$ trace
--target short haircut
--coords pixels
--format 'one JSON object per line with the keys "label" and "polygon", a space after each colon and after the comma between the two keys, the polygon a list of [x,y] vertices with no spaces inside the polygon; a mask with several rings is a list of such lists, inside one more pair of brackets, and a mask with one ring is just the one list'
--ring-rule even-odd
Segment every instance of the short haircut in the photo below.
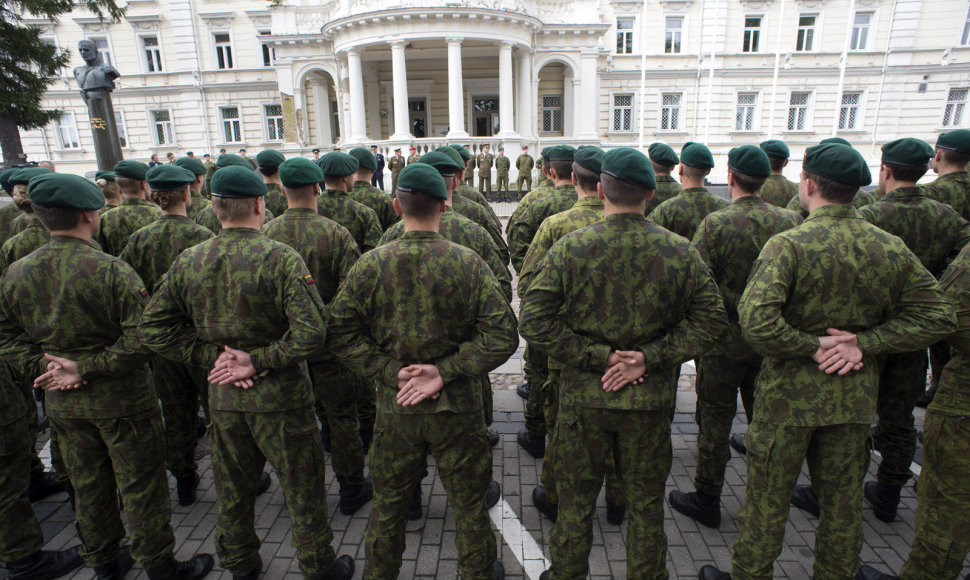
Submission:
{"label": "short haircut", "polygon": [[301,200],[306,200],[312,197],[314,192],[314,184],[297,187],[289,187],[283,186],[283,193],[288,199]]}
{"label": "short haircut", "polygon": [[772,171],[777,172],[781,171],[785,166],[788,160],[787,158],[768,156],[769,163]]}
{"label": "short haircut", "polygon": [[815,173],[805,171],[804,178],[813,181],[816,185],[823,199],[834,203],[845,204],[851,203],[855,195],[859,188],[857,186],[844,184],[830,179]]}
{"label": "short haircut", "polygon": [[890,170],[894,179],[904,182],[917,182],[929,169],[928,165],[920,166],[901,165],[893,163],[883,162],[882,165]]}
{"label": "short haircut", "polygon": [[947,149],[939,148],[937,149],[942,152],[942,158],[944,162],[951,165],[955,165],[963,167],[970,163],[970,153]]}
{"label": "short haircut", "polygon": [[607,199],[612,203],[619,206],[629,207],[642,203],[646,200],[648,194],[651,190],[645,186],[624,181],[605,173],[601,177],[604,193]]}
{"label": "short haircut", "polygon": [[34,204],[32,204],[33,211],[43,226],[49,231],[69,230],[75,228],[79,223],[82,210],[71,208],[51,207]]}
{"label": "short haircut", "polygon": [[230,221],[231,222],[239,221],[248,218],[253,212],[254,204],[259,198],[226,198],[213,196],[211,200],[213,209],[218,219],[222,222]]}
{"label": "short haircut", "polygon": [[121,176],[116,176],[115,182],[120,190],[123,194],[134,195],[140,194],[142,190],[141,188],[142,180],[135,179]]}
{"label": "short haircut", "polygon": [[420,219],[429,218],[439,213],[441,199],[432,196],[422,191],[404,192],[398,188],[396,196],[401,206],[402,212],[406,216]]}
{"label": "short haircut", "polygon": [[672,171],[676,165],[661,165],[651,160],[651,163],[654,169],[655,173],[664,174],[669,175]]}
{"label": "short haircut", "polygon": [[15,206],[25,213],[31,213],[31,202],[28,195],[28,184],[15,184],[12,188],[11,197]]}
{"label": "short haircut", "polygon": [[550,172],[555,170],[560,180],[569,179],[571,176],[573,162],[569,160],[551,160],[548,164]]}
{"label": "short haircut", "polygon": [[259,170],[262,175],[267,176],[272,176],[278,174],[278,166],[274,167],[269,167],[259,166]]}
{"label": "short haircut", "polygon": [[702,179],[710,173],[711,169],[707,168],[702,168],[688,165],[684,164],[681,164],[682,171],[685,176],[691,179],[696,180]]}
{"label": "short haircut", "polygon": [[180,201],[184,199],[188,185],[178,189],[159,191],[155,190],[151,190],[150,195],[151,200],[155,203],[163,210],[167,210]]}
{"label": "short haircut", "polygon": [[109,181],[103,178],[96,180],[96,184],[102,191],[106,197],[116,198],[120,196],[120,192],[115,181]]}
{"label": "short haircut", "polygon": [[585,191],[590,192],[595,192],[600,181],[600,174],[574,162],[572,166],[572,172],[581,188]]}
{"label": "short haircut", "polygon": [[730,174],[734,176],[736,186],[745,193],[751,194],[755,194],[759,192],[761,188],[767,180],[767,177],[757,177],[742,173],[730,168],[728,170]]}
{"label": "short haircut", "polygon": [[328,183],[329,184],[334,184],[339,181],[344,180],[347,176],[324,175],[324,183],[326,187]]}

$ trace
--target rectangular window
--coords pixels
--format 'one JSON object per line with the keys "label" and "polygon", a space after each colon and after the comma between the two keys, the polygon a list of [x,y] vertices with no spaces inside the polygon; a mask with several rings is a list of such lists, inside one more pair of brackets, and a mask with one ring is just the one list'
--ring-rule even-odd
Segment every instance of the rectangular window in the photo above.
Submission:
{"label": "rectangular window", "polygon": [[126,122],[124,112],[120,110],[115,110],[115,119],[121,147],[126,148],[128,147]]}
{"label": "rectangular window", "polygon": [[618,132],[625,132],[633,130],[633,108],[634,94],[614,94],[612,102],[612,130]]}
{"label": "rectangular window", "polygon": [[749,131],[754,130],[754,125],[755,113],[757,102],[757,93],[739,93],[737,96],[737,104],[735,130],[742,131]]}
{"label": "rectangular window", "polygon": [[238,107],[223,107],[219,109],[222,122],[223,132],[223,138],[225,143],[242,142],[241,128],[239,111]]}
{"label": "rectangular window", "polygon": [[662,97],[660,127],[661,130],[681,130],[680,122],[681,114],[681,93],[663,93]]}
{"label": "rectangular window", "polygon": [[80,145],[79,134],[74,113],[69,112],[62,115],[59,119],[55,121],[54,126],[57,142],[60,149],[80,149]]}
{"label": "rectangular window", "polygon": [[790,131],[799,131],[806,130],[806,123],[808,112],[810,93],[806,92],[792,92],[790,96],[790,103],[788,113],[787,129]]}
{"label": "rectangular window", "polygon": [[[261,49],[263,65],[265,67],[270,67],[274,65],[276,56],[274,47],[267,43],[261,43]],[[262,30],[257,33],[261,36],[269,36],[272,32],[269,30]]]}
{"label": "rectangular window", "polygon": [[742,52],[758,52],[760,44],[760,35],[763,16],[746,16],[744,20],[744,26]]}
{"label": "rectangular window", "polygon": [[231,41],[229,33],[215,33],[213,36],[216,54],[216,65],[218,69],[230,69],[234,68]]}
{"label": "rectangular window", "polygon": [[665,39],[664,52],[670,54],[681,53],[682,38],[684,19],[683,17],[678,16],[676,17],[665,17]]}
{"label": "rectangular window", "polygon": [[561,133],[563,130],[562,117],[562,95],[546,95],[542,97],[541,117],[543,133]]}
{"label": "rectangular window", "polygon": [[968,98],[968,89],[950,89],[945,107],[942,126],[947,127],[959,126],[963,124],[963,116],[966,106]]}
{"label": "rectangular window", "polygon": [[168,109],[150,110],[150,116],[153,127],[153,138],[155,146],[170,145],[175,143],[175,139],[171,113]]}
{"label": "rectangular window", "polygon": [[854,17],[854,20],[850,46],[851,50],[867,50],[869,46],[868,42],[869,38],[873,15],[873,12],[857,12]]}
{"label": "rectangular window", "polygon": [[815,30],[817,21],[817,15],[800,15],[799,18],[796,45],[796,51],[803,52],[813,51]]}
{"label": "rectangular window", "polygon": [[839,129],[851,130],[856,129],[860,126],[860,109],[862,98],[862,92],[847,92],[842,94],[839,122]]}
{"label": "rectangular window", "polygon": [[633,39],[634,19],[617,19],[616,23],[617,33],[616,54],[633,54]]}
{"label": "rectangular window", "polygon": [[155,34],[148,36],[142,36],[140,39],[142,47],[143,57],[143,63],[146,72],[163,72],[160,46],[158,38]]}
{"label": "rectangular window", "polygon": [[962,33],[961,40],[961,45],[965,46],[970,45],[970,4],[968,4],[967,14],[965,20]]}
{"label": "rectangular window", "polygon": [[272,104],[270,105],[264,105],[264,112],[266,120],[266,139],[272,141],[282,141],[284,136],[283,129],[283,118],[280,104]]}
{"label": "rectangular window", "polygon": [[94,43],[102,62],[107,65],[113,66],[114,65],[107,37],[100,37],[94,36],[87,39]]}

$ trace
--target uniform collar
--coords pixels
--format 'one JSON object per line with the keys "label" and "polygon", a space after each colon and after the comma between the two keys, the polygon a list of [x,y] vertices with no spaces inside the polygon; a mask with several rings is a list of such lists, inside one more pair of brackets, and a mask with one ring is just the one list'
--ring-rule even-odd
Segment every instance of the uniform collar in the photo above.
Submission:
{"label": "uniform collar", "polygon": [[919,186],[913,186],[911,187],[904,187],[898,188],[888,193],[885,197],[888,198],[901,198],[923,196]]}
{"label": "uniform collar", "polygon": [[405,239],[413,241],[430,241],[443,240],[444,238],[440,233],[431,231],[422,230],[420,231],[405,231],[400,239]]}
{"label": "uniform collar", "polygon": [[148,205],[155,206],[155,204],[141,198],[133,198],[127,197],[123,199],[121,206],[122,205]]}
{"label": "uniform collar", "polygon": [[89,247],[100,250],[101,248],[94,242],[90,240],[86,240],[72,236],[54,235],[51,239],[50,243],[52,247],[71,247],[81,245],[89,246]]}
{"label": "uniform collar", "polygon": [[253,237],[261,235],[260,231],[256,229],[247,227],[230,227],[221,229],[218,235],[220,237]]}
{"label": "uniform collar", "polygon": [[579,198],[576,202],[573,207],[581,207],[604,208],[604,201],[600,200],[595,196],[591,196],[589,197]]}
{"label": "uniform collar", "polygon": [[831,204],[817,208],[806,217],[806,221],[815,219],[828,217],[845,218],[858,218],[858,215],[854,207],[849,203],[847,204]]}

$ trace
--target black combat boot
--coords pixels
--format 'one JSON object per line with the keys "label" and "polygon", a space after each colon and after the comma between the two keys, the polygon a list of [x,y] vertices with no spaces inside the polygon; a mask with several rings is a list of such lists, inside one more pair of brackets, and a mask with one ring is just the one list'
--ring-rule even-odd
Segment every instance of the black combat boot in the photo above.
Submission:
{"label": "black combat boot", "polygon": [[57,480],[52,472],[45,472],[38,473],[37,478],[32,478],[27,493],[28,500],[33,503],[57,493],[65,491],[65,486]]}
{"label": "black combat boot", "polygon": [[489,441],[490,447],[495,447],[500,441],[500,436],[496,429],[487,429],[487,434]]}
{"label": "black combat boot", "polygon": [[340,484],[339,493],[339,502],[338,506],[342,515],[352,515],[356,512],[373,498],[373,483],[368,478],[363,485],[355,486]]}
{"label": "black combat boot", "polygon": [[864,487],[864,496],[873,507],[874,515],[879,519],[890,524],[895,520],[900,499],[901,487],[889,485],[882,482],[867,482]]}
{"label": "black combat boot", "polygon": [[130,546],[124,546],[113,560],[105,564],[94,567],[97,580],[122,580],[127,572],[132,568],[134,561],[130,553]]}
{"label": "black combat boot", "polygon": [[359,430],[359,434],[363,447],[363,451],[366,456],[371,446],[373,438],[373,428],[371,427],[369,428],[362,428]]}
{"label": "black combat boot", "polygon": [[495,573],[496,580],[505,580],[505,570],[504,566],[500,560],[496,560],[493,565]]}
{"label": "black combat boot", "polygon": [[420,520],[423,516],[422,493],[420,481],[415,487],[412,497],[407,506],[406,519],[410,521]]}
{"label": "black combat boot", "polygon": [[353,576],[355,567],[354,565],[354,561],[349,555],[340,555],[337,559],[329,572],[322,576],[319,580],[350,580]]}
{"label": "black combat boot", "polygon": [[607,514],[606,516],[607,522],[613,525],[621,525],[625,517],[626,509],[626,505],[615,505],[607,502]]}
{"label": "black combat boot", "polygon": [[83,564],[80,555],[80,546],[75,546],[61,551],[38,551],[24,559],[7,563],[6,567],[10,580],[48,580],[61,577],[69,572],[78,568]]}
{"label": "black combat boot", "polygon": [[732,448],[737,452],[742,455],[746,455],[747,451],[746,446],[744,442],[744,435],[740,433],[732,433],[729,439],[729,443],[731,448]]}
{"label": "black combat boot", "polygon": [[694,519],[706,527],[719,528],[721,521],[721,513],[719,496],[711,495],[700,492],[693,492],[685,493],[674,489],[668,496],[669,503],[675,510]]}
{"label": "black combat boot", "polygon": [[499,483],[493,480],[488,484],[485,500],[486,508],[490,509],[496,505],[501,497],[501,488]]}
{"label": "black combat boot", "polygon": [[791,500],[792,505],[809,513],[817,518],[820,516],[820,508],[817,496],[810,485],[798,485],[793,492]]}
{"label": "black combat boot", "polygon": [[271,485],[271,479],[269,473],[263,472],[259,479],[257,490],[257,495],[263,494],[268,491]]}
{"label": "black combat boot", "polygon": [[248,573],[244,574],[233,574],[232,576],[233,580],[257,580],[261,571],[263,564],[261,557],[257,553],[257,563]]}
{"label": "black combat boot", "polygon": [[701,568],[699,574],[699,580],[731,580],[731,577],[729,573],[723,572],[714,566],[706,565]]}
{"label": "black combat boot", "polygon": [[522,427],[517,434],[517,440],[520,446],[528,452],[533,458],[543,458],[545,451],[545,437],[537,437],[531,434],[526,427]]}
{"label": "black combat boot", "polygon": [[181,477],[176,478],[176,482],[178,502],[179,506],[188,506],[193,505],[196,501],[196,489],[200,479],[198,473],[194,473],[189,476]]}
{"label": "black combat boot", "polygon": [[899,580],[897,576],[885,574],[868,565],[862,565],[856,577],[857,580]]}
{"label": "black combat boot", "polygon": [[173,558],[166,562],[158,566],[146,570],[149,580],[198,580],[205,577],[212,569],[214,565],[214,560],[212,556],[207,554],[199,554],[186,561],[182,562],[178,561]]}
{"label": "black combat boot", "polygon": [[558,514],[558,504],[555,504],[549,501],[547,497],[545,488],[540,484],[533,489],[532,496],[534,506],[544,515],[554,522],[557,520]]}
{"label": "black combat boot", "polygon": [[516,389],[516,393],[522,398],[528,400],[530,393],[530,382],[524,381],[517,385]]}
{"label": "black combat boot", "polygon": [[325,452],[330,453],[331,451],[331,432],[329,424],[325,421],[322,421],[321,426],[321,440],[323,448]]}

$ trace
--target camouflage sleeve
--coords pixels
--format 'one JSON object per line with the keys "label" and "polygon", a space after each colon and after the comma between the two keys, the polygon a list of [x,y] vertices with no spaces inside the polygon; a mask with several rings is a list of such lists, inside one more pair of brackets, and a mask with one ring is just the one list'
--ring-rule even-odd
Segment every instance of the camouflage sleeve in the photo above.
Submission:
{"label": "camouflage sleeve", "polygon": [[957,232],[956,237],[956,241],[953,246],[951,252],[946,261],[947,266],[951,263],[970,242],[970,223],[962,218],[958,218],[959,225],[954,228]]}
{"label": "camouflage sleeve", "polygon": [[483,242],[488,242],[482,244],[484,253],[482,257],[488,266],[492,274],[496,280],[502,294],[509,303],[513,300],[513,296],[511,279],[512,277],[507,265],[507,261],[503,261],[498,249],[490,238],[483,240]]}
{"label": "camouflage sleeve", "polygon": [[352,267],[360,257],[360,252],[350,233],[338,232],[334,234],[333,247],[335,250],[333,253],[334,264],[333,265],[333,271],[338,273],[338,285],[342,285],[344,281],[347,277]]}
{"label": "camouflage sleeve", "polygon": [[367,208],[368,211],[363,213],[366,217],[364,218],[366,222],[365,226],[364,239],[362,244],[361,253],[366,252],[375,248],[381,244],[382,232],[377,214],[369,208]]}
{"label": "camouflage sleeve", "polygon": [[510,260],[510,253],[508,245],[502,235],[500,224],[495,224],[489,218],[484,225],[482,224],[492,239],[495,245],[503,264],[509,264]]}
{"label": "camouflage sleeve", "polygon": [[8,293],[5,275],[4,281],[0,281],[0,356],[10,360],[19,369],[33,377],[42,374],[46,371],[46,361],[43,357],[43,350],[36,344],[31,341],[23,328],[10,318],[8,307],[9,301],[7,297]]}
{"label": "camouflage sleeve", "polygon": [[712,235],[710,229],[711,220],[705,218],[699,225],[697,230],[691,243],[694,248],[698,253],[706,265],[711,266],[712,250],[710,242]]}
{"label": "camouflage sleeve", "polygon": [[402,235],[403,231],[403,221],[402,223],[394,225],[384,232],[378,245],[384,245],[397,239]]}
{"label": "camouflage sleeve", "polygon": [[508,239],[508,245],[511,263],[517,273],[522,270],[523,262],[532,240],[536,233],[536,228],[531,225],[528,221],[528,213],[524,211],[517,221],[510,221],[507,229]]}
{"label": "camouflage sleeve", "polygon": [[202,340],[198,335],[182,301],[184,295],[170,269],[159,282],[154,293],[145,309],[138,326],[141,339],[150,350],[170,360],[209,369],[213,367],[222,349],[222,346]]}
{"label": "camouflage sleeve", "polygon": [[946,338],[946,342],[963,356],[970,356],[970,271],[968,267],[970,263],[970,245],[961,252],[956,260],[950,265],[941,278],[940,284],[955,307],[958,330]]}
{"label": "camouflage sleeve", "polygon": [[537,271],[538,265],[551,247],[554,242],[547,226],[548,222],[544,221],[540,226],[528,249],[522,262],[519,272],[519,279],[517,291],[519,297],[524,298],[531,282]]}

